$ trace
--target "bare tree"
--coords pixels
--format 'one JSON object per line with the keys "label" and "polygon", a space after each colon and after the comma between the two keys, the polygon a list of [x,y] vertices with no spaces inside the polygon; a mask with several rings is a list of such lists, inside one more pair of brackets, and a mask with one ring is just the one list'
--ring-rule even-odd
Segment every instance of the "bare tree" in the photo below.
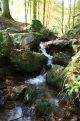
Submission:
{"label": "bare tree", "polygon": [[44,5],[43,10],[43,26],[45,22],[45,12],[46,0],[44,0],[43,7]]}
{"label": "bare tree", "polygon": [[9,5],[9,0],[1,0],[2,6],[2,16],[8,18],[8,19],[12,19],[10,12]]}
{"label": "bare tree", "polygon": [[24,7],[25,11],[25,22],[27,22],[27,18],[26,9],[27,4],[26,6],[26,0],[24,0],[24,5],[25,9]]}
{"label": "bare tree", "polygon": [[71,21],[71,1],[73,0],[69,0],[69,20],[68,22],[69,26],[69,30],[71,26],[70,27]]}
{"label": "bare tree", "polygon": [[75,10],[76,0],[74,0],[74,4],[73,13],[73,25],[74,27],[75,17]]}
{"label": "bare tree", "polygon": [[64,0],[62,0],[62,34],[64,31]]}

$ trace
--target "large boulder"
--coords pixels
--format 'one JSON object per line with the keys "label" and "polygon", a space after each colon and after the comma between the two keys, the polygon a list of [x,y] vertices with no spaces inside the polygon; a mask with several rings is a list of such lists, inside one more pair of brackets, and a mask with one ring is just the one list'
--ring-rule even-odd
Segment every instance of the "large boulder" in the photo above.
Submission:
{"label": "large boulder", "polygon": [[13,48],[13,43],[9,35],[6,31],[0,31],[0,57],[5,56],[9,56],[12,48]]}
{"label": "large boulder", "polygon": [[33,42],[34,38],[32,33],[28,32],[30,33],[9,33],[9,35],[13,41],[14,47],[14,48],[21,49],[19,48],[23,49],[27,49],[29,46],[28,47],[29,43]]}
{"label": "large boulder", "polygon": [[14,68],[18,70],[18,71],[22,71],[23,73],[27,72],[28,73],[36,73],[40,72],[42,68],[46,65],[47,61],[47,58],[42,55],[39,53],[29,51],[19,50],[13,50],[11,53],[10,57],[11,61],[14,66]]}
{"label": "large boulder", "polygon": [[[30,32],[24,33],[9,33],[9,35],[13,41],[14,45],[14,48],[21,49],[25,49],[29,48],[33,51],[34,49],[34,51],[38,51],[39,47],[39,44],[42,39],[43,41],[43,38],[46,38],[44,37],[48,35],[43,35],[43,31],[42,33],[40,32],[28,31]],[[45,32],[45,34],[46,34],[46,33]]]}
{"label": "large boulder", "polygon": [[53,68],[50,69],[47,74],[46,81],[48,85],[55,87],[62,88],[63,82],[64,78],[63,80],[63,75],[64,67],[59,65],[54,65]]}
{"label": "large boulder", "polygon": [[71,54],[68,52],[63,52],[59,51],[61,52],[54,52],[53,55],[53,63],[56,64],[64,66],[68,65],[69,62],[71,58]]}

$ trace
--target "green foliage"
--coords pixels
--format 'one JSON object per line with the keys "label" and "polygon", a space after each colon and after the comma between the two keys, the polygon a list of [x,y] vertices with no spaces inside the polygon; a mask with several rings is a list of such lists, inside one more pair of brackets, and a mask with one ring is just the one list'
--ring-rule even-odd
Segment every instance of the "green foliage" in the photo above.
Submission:
{"label": "green foliage", "polygon": [[64,80],[63,77],[64,67],[59,65],[54,65],[52,69],[49,70],[47,76],[46,80],[49,85],[55,87],[62,88],[63,80]]}
{"label": "green foliage", "polygon": [[50,115],[53,111],[53,107],[50,102],[46,101],[41,101],[43,102],[38,103],[36,106],[37,115],[41,115],[42,117],[42,115],[49,116],[50,116]]}
{"label": "green foliage", "polygon": [[28,88],[24,88],[22,91],[19,95],[18,99],[24,100],[22,101],[26,103],[31,103],[32,100],[38,96],[38,93],[39,95],[41,91],[40,90],[38,87],[31,87],[29,86]]}
{"label": "green foliage", "polygon": [[[39,37],[41,37],[39,38],[40,39],[40,38],[46,38],[49,35],[50,32],[49,29],[48,29],[42,25],[42,23],[39,20],[32,20],[31,28],[30,29],[31,32],[33,32],[33,35],[35,35],[35,33],[34,32],[36,32],[38,36],[39,35]],[[36,36],[33,37],[36,38],[37,41],[37,39]],[[35,39],[34,40],[35,40]]]}
{"label": "green foliage", "polygon": [[76,94],[77,95],[80,91],[80,75],[78,75],[78,77],[73,81],[66,84],[65,85],[66,90],[67,88],[67,92],[69,95]]}
{"label": "green foliage", "polygon": [[65,84],[66,82],[65,86],[66,90],[69,95],[75,94],[76,95],[80,93],[80,50],[72,59],[71,61],[65,70],[65,82],[66,80]]}
{"label": "green foliage", "polygon": [[41,28],[43,27],[42,23],[38,20],[32,20],[31,28],[33,32],[40,32]]}
{"label": "green foliage", "polygon": [[0,41],[4,40],[3,39],[3,36],[1,31],[0,33]]}
{"label": "green foliage", "polygon": [[34,72],[39,73],[40,72],[44,65],[46,65],[47,61],[47,58],[39,53],[28,51],[23,50],[21,51],[12,51],[10,57],[12,64],[13,62],[14,68],[18,71],[22,71],[20,72],[27,73],[25,72],[30,73],[36,73]]}

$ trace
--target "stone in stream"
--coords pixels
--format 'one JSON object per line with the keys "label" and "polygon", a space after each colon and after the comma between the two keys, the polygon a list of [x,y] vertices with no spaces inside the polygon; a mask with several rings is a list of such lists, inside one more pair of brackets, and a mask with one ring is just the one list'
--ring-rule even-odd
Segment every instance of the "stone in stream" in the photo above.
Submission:
{"label": "stone in stream", "polygon": [[0,90],[0,106],[4,105],[5,103],[5,97],[3,91]]}
{"label": "stone in stream", "polygon": [[29,51],[25,50],[27,51],[23,50],[14,50],[11,52],[10,59],[11,61],[15,70],[16,70],[23,73],[38,73],[42,70],[45,65],[46,67],[47,59],[44,55],[42,55],[39,53]]}
{"label": "stone in stream", "polygon": [[53,52],[54,62],[54,64],[57,64],[63,66],[67,66],[71,58],[71,56],[69,52],[64,52],[66,51],[62,52],[61,51],[59,52]]}

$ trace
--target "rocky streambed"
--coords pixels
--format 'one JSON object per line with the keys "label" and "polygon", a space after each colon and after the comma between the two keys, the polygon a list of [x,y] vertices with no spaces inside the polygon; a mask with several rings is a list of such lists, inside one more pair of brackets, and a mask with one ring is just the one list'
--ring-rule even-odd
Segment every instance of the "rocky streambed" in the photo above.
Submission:
{"label": "rocky streambed", "polygon": [[[80,88],[80,45],[78,41],[78,44],[76,39],[66,40],[59,39],[55,37],[55,41],[53,35],[50,36],[49,31],[44,28],[46,27],[42,27],[41,23],[39,21],[40,27],[39,25],[38,31],[32,31],[37,27],[29,29],[27,32],[23,33],[11,31],[9,29],[3,30],[5,31],[0,31],[0,121],[72,121],[76,121],[80,120],[80,92],[79,94]],[[66,89],[64,88],[66,83],[67,84],[68,84]],[[77,86],[77,90],[75,89],[75,85]],[[74,95],[74,92],[78,92],[76,93]],[[70,94],[71,96],[67,95]],[[68,92],[65,91],[68,90]],[[78,100],[73,100],[76,99]]]}

